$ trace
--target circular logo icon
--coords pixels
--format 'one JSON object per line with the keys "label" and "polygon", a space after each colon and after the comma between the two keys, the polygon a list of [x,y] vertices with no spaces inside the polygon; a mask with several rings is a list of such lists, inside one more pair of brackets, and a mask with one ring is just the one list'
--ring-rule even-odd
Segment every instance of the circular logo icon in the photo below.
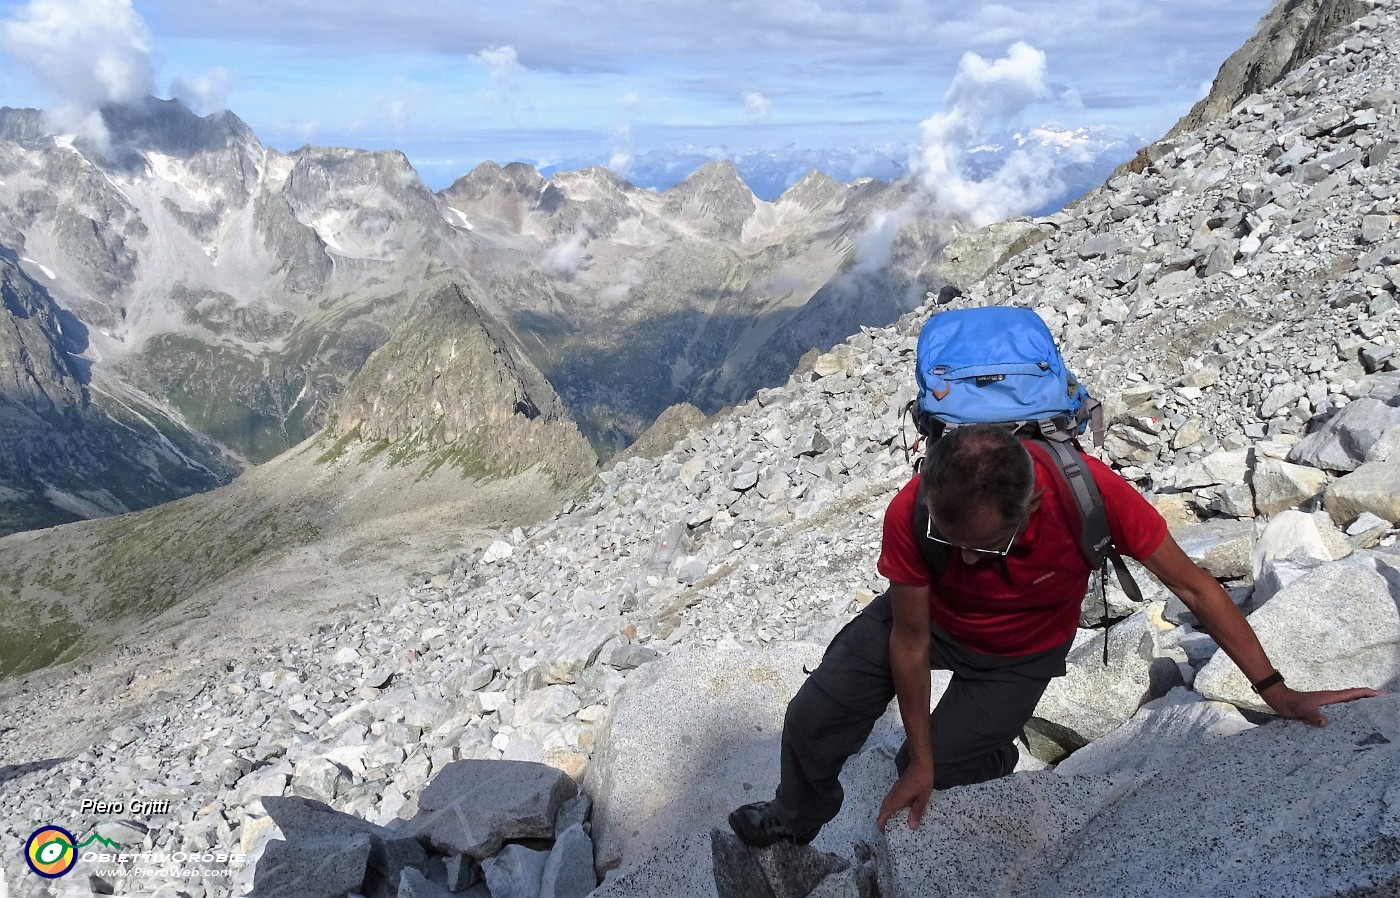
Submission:
{"label": "circular logo icon", "polygon": [[76,841],[71,833],[61,827],[49,825],[37,829],[29,838],[25,847],[25,857],[30,869],[41,877],[56,878],[68,873],[77,861]]}

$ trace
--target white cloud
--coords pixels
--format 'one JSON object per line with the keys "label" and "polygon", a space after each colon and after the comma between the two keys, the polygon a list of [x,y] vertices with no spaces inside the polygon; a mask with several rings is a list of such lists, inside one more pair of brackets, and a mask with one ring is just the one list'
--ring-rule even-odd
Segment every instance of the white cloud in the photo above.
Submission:
{"label": "white cloud", "polygon": [[570,237],[551,248],[545,255],[544,264],[547,270],[561,277],[570,278],[578,273],[587,257],[586,243],[588,235],[584,229],[578,229]]}
{"label": "white cloud", "polygon": [[620,177],[626,178],[635,157],[631,149],[632,141],[631,129],[629,125],[623,124],[613,130],[613,147],[606,167]]}
{"label": "white cloud", "polygon": [[505,103],[511,100],[517,92],[520,76],[528,70],[520,63],[516,49],[512,46],[500,46],[482,50],[470,56],[471,60],[489,71],[490,86],[479,91],[481,98],[494,102]]}
{"label": "white cloud", "polygon": [[377,95],[374,99],[374,104],[384,117],[389,129],[396,136],[401,137],[411,132],[414,122],[414,116],[422,89],[418,85],[406,82],[400,82],[395,91]]}
{"label": "white cloud", "polygon": [[614,151],[609,158],[606,167],[615,174],[626,179],[634,158],[632,154],[621,151]]}
{"label": "white cloud", "polygon": [[991,133],[1012,126],[1021,114],[1034,103],[1050,97],[1045,81],[1045,54],[1022,41],[1012,46],[1005,57],[990,62],[971,51],[962,57],[956,75],[946,95],[947,109],[921,123],[922,145],[910,165],[940,211],[979,226],[1036,208],[1064,190],[1054,152],[1037,144],[1027,144],[1007,153],[998,169],[974,179],[967,167],[969,149],[984,144]]}
{"label": "white cloud", "polygon": [[180,100],[192,110],[202,115],[218,112],[228,108],[227,96],[232,77],[227,69],[217,67],[202,75],[194,76],[180,76],[174,79],[170,88],[171,95]]}
{"label": "white cloud", "polygon": [[38,82],[53,96],[54,104],[49,111],[55,125],[91,141],[106,152],[110,138],[99,111],[104,105],[132,103],[152,94],[154,77],[151,62],[151,34],[129,0],[32,0],[12,17],[0,23],[0,49],[33,72]]}
{"label": "white cloud", "polygon": [[1024,42],[1017,42],[1011,46],[1006,57],[989,62],[976,53],[967,52],[961,58],[956,75],[944,99],[951,111],[979,121],[993,121],[1008,122],[1028,106],[1046,94],[1044,53]]}
{"label": "white cloud", "polygon": [[766,118],[770,115],[772,110],[771,103],[764,95],[758,92],[749,92],[744,95],[745,113],[750,119],[759,119]]}
{"label": "white cloud", "polygon": [[912,216],[914,210],[908,205],[895,210],[877,212],[870,220],[865,229],[855,240],[853,266],[848,276],[860,277],[870,275],[882,270],[888,266],[893,250],[894,242],[899,232]]}

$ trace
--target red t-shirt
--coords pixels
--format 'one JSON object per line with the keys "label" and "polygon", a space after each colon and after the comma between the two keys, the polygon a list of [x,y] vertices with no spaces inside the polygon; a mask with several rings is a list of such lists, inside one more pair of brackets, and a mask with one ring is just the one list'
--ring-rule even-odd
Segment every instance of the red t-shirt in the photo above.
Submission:
{"label": "red t-shirt", "polygon": [[[938,582],[930,583],[929,572],[917,549],[912,528],[920,477],[916,476],[898,492],[886,510],[878,571],[893,583],[929,587],[931,617],[943,631],[965,647],[989,654],[1013,656],[1048,650],[1074,637],[1091,572],[1078,547],[1079,520],[1067,518],[1066,502],[1069,489],[1057,472],[1047,469],[1038,454],[1033,454],[1037,487],[1046,490],[1039,508],[1030,518],[1006,559],[1007,580],[996,558],[967,566],[958,551],[950,551],[946,567]],[[1084,456],[1102,495],[1115,547],[1124,554],[1139,560],[1153,554],[1167,535],[1166,521],[1130,484],[1098,460]]]}

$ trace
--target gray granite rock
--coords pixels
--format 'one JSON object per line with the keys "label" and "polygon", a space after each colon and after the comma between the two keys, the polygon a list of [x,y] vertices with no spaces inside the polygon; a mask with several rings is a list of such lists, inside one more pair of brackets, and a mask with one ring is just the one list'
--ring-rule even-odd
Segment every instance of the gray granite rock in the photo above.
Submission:
{"label": "gray granite rock", "polygon": [[369,835],[361,833],[343,837],[325,837],[300,840],[294,843],[279,840],[268,843],[257,864],[253,893],[254,898],[336,898],[348,892],[361,892],[371,851],[371,841]]}
{"label": "gray granite rock", "polygon": [[805,679],[802,667],[818,662],[823,647],[812,645],[793,646],[762,653],[731,644],[704,650],[677,651],[648,666],[650,677],[630,684],[616,700],[586,780],[586,789],[594,799],[593,832],[600,869],[617,867],[636,841],[640,846],[667,843],[682,834],[702,827],[704,820],[722,820],[734,806],[771,797],[776,783],[777,742],[786,705]]}
{"label": "gray granite rock", "polygon": [[665,898],[669,896],[693,898],[776,898],[752,852],[731,833],[718,830],[691,833],[662,846],[645,860],[607,880],[594,892],[592,898]]}
{"label": "gray granite rock", "polygon": [[540,763],[525,761],[458,760],[445,766],[418,796],[419,813],[407,825],[405,830],[417,835],[441,853],[462,853],[480,860],[495,854],[507,839],[553,838],[555,816],[560,805],[578,791],[574,783],[564,772]]}
{"label": "gray granite rock", "polygon": [[1335,561],[1351,553],[1352,549],[1344,534],[1335,527],[1329,516],[1320,512],[1311,514],[1289,510],[1273,516],[1263,528],[1255,544],[1251,562],[1256,578],[1262,575],[1269,562],[1275,559],[1303,556],[1323,561]]}
{"label": "gray granite rock", "polygon": [[1348,526],[1362,514],[1368,512],[1394,524],[1400,523],[1400,459],[1363,464],[1350,473],[1331,483],[1325,493],[1325,507],[1340,526]]}
{"label": "gray granite rock", "polygon": [[1144,704],[1127,723],[1082,748],[1058,764],[1054,770],[1062,776],[1085,776],[1102,777],[1125,771],[1150,771],[1174,765],[1176,757],[1186,750],[1208,741],[1236,734],[1253,727],[1234,706],[1227,703],[1209,701],[1183,687],[1178,687],[1165,696]]}
{"label": "gray granite rock", "polygon": [[[1295,579],[1249,616],[1249,620],[1275,667],[1285,675],[1290,686],[1300,690],[1348,688],[1358,686],[1382,687],[1400,675],[1400,617],[1390,583],[1400,583],[1391,562],[1360,552]],[[1215,654],[1196,677],[1194,687],[1202,695],[1254,710],[1271,711],[1224,652]]]}
{"label": "gray granite rock", "polygon": [[1146,695],[1150,669],[1158,658],[1156,643],[1157,628],[1149,612],[1142,610],[1108,630],[1109,664],[1103,662],[1103,634],[1091,635],[1086,631],[1069,655],[1066,676],[1052,679],[1027,726],[1068,750],[1076,749],[1110,732],[1133,716]]}
{"label": "gray granite rock", "polygon": [[550,851],[541,875],[539,898],[583,898],[594,890],[598,884],[594,864],[593,843],[580,824],[575,823],[560,833]]}
{"label": "gray granite rock", "polygon": [[411,868],[404,871],[399,883],[396,898],[456,898],[457,892],[429,879],[416,869]]}
{"label": "gray granite rock", "polygon": [[1187,556],[1216,577],[1230,579],[1248,578],[1252,572],[1251,558],[1255,539],[1255,529],[1253,521],[1214,520],[1181,528],[1173,534]]}
{"label": "gray granite rock", "polygon": [[[1165,764],[1082,776],[1034,772],[939,794],[939,813],[928,815],[918,831],[909,830],[901,811],[877,846],[882,894],[894,898],[968,895],[968,883],[976,883],[977,893],[1067,898],[1113,895],[1128,898],[1157,898],[1162,895],[1262,895],[1308,898],[1342,895],[1384,895],[1400,882],[1400,858],[1391,845],[1394,817],[1384,796],[1396,787],[1400,772],[1400,698],[1388,696],[1334,708],[1331,726],[1318,730],[1290,720],[1185,744]],[[1183,807],[1190,808],[1190,837],[1174,841],[1172,851],[1160,851],[1161,836],[1180,827]],[[979,845],[979,851],[947,851],[946,845]]]}
{"label": "gray granite rock", "polygon": [[293,796],[262,798],[263,807],[292,846],[328,839],[364,836],[370,840],[371,850],[367,857],[368,875],[378,882],[393,884],[406,867],[422,867],[428,856],[415,837],[410,834],[381,827],[347,813],[340,812],[321,802]]}
{"label": "gray granite rock", "polygon": [[484,859],[481,864],[485,882],[493,898],[541,898],[541,882],[550,852],[532,849],[520,844],[509,844],[495,856]]}
{"label": "gray granite rock", "polygon": [[1316,468],[1266,458],[1258,461],[1254,469],[1251,482],[1256,510],[1260,515],[1270,515],[1297,507],[1320,495],[1326,487],[1329,478],[1325,472]]}
{"label": "gray granite rock", "polygon": [[1369,449],[1389,431],[1400,425],[1400,409],[1374,398],[1364,397],[1350,404],[1318,431],[1301,440],[1289,454],[1289,460],[1296,463],[1338,472],[1353,471],[1362,464]]}

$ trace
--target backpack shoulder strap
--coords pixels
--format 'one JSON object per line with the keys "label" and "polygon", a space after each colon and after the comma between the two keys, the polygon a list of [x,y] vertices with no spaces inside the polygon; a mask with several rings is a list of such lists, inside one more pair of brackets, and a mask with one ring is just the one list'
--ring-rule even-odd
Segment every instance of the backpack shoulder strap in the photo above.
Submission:
{"label": "backpack shoulder strap", "polygon": [[923,501],[916,497],[912,519],[914,543],[930,574],[930,582],[937,583],[947,565],[949,550],[947,546],[930,540],[927,535],[929,520],[929,512]]}
{"label": "backpack shoulder strap", "polygon": [[1081,524],[1078,542],[1081,553],[1091,568],[1098,569],[1112,548],[1112,538],[1106,511],[1101,494],[1086,464],[1071,441],[1023,440],[1028,450],[1057,472],[1072,501],[1065,503],[1066,510],[1075,512],[1070,519],[1077,518]]}
{"label": "backpack shoulder strap", "polygon": [[1109,611],[1104,579],[1107,566],[1111,563],[1120,586],[1132,601],[1139,604],[1143,601],[1142,593],[1126,566],[1122,556],[1112,544],[1112,536],[1102,495],[1085,461],[1071,441],[1025,441],[1028,450],[1051,462],[1049,466],[1057,472],[1066,484],[1081,523],[1081,529],[1078,540],[1081,552],[1092,569],[1100,572],[1100,588],[1103,593],[1104,665],[1108,663],[1108,636]]}

